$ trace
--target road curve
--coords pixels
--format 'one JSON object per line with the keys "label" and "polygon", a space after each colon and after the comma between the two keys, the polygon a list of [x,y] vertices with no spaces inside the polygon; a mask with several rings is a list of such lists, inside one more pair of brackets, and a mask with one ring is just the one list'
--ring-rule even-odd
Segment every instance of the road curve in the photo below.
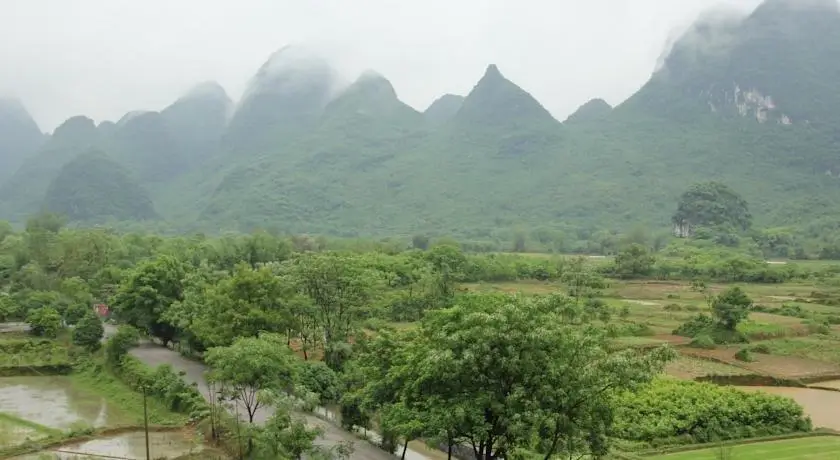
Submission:
{"label": "road curve", "polygon": [[[185,381],[196,384],[203,396],[209,400],[210,394],[204,375],[207,368],[204,364],[185,358],[176,351],[148,342],[143,342],[136,348],[132,349],[130,353],[144,363],[153,367],[163,364],[170,364],[176,372],[183,371]],[[337,445],[342,442],[352,442],[355,450],[349,459],[354,460],[392,460],[396,457],[363,440],[337,426],[309,414],[297,413],[296,415],[304,419],[311,426],[321,426],[324,435],[315,443],[327,447]],[[255,415],[255,423],[263,423],[271,414],[270,408],[260,408]],[[428,458],[412,451],[412,455],[405,457],[419,460]],[[247,420],[247,413],[241,405],[238,409],[241,418]]]}

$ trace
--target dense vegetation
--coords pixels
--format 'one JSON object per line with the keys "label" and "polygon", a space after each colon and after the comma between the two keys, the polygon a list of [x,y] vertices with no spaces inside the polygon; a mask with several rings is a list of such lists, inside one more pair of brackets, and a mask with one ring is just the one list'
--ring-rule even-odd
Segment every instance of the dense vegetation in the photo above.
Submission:
{"label": "dense vegetation", "polygon": [[[399,452],[412,440],[422,440],[456,453],[467,450],[483,459],[579,454],[604,455],[618,442],[647,446],[711,441],[720,428],[733,438],[810,429],[799,408],[778,397],[756,396],[720,415],[702,401],[683,396],[694,388],[655,379],[675,353],[669,348],[614,347],[616,338],[649,334],[646,324],[626,320],[624,312],[597,297],[610,278],[662,277],[692,280],[702,290],[702,279],[741,279],[762,272],[762,282],[819,276],[831,273],[770,264],[722,248],[704,249],[691,245],[671,247],[690,254],[675,260],[628,241],[613,259],[597,263],[578,258],[465,253],[455,241],[416,238],[402,245],[282,236],[261,232],[246,235],[165,237],[63,227],[62,220],[48,213],[31,218],[23,232],[7,232],[0,244],[3,319],[30,321],[32,335],[65,337],[66,324],[73,324],[72,342],[87,353],[97,353],[102,330],[90,307],[97,303],[109,304],[114,319],[124,324],[101,350],[102,361],[85,363],[86,375],[107,370],[138,391],[144,388],[170,410],[198,419],[210,417],[214,437],[258,456],[341,455],[342,445],[327,452],[312,445],[317,434],[295,415],[318,404],[338,403],[344,427],[377,429],[384,449]],[[148,369],[128,352],[144,334],[209,364],[208,380],[221,401],[208,404],[170,368]],[[737,288],[709,298],[711,331],[733,331],[746,319],[752,303]],[[553,281],[560,291],[536,296],[465,292],[464,284],[518,280]],[[650,419],[677,409],[685,411],[668,415],[678,418],[691,414],[718,425],[662,430]],[[240,430],[220,408],[230,406],[244,407],[248,421]],[[12,345],[22,355],[44,354],[42,342]],[[729,399],[736,395],[699,385],[696,392]],[[673,398],[631,399],[673,389]],[[257,420],[260,407],[277,409],[266,420]]]}
{"label": "dense vegetation", "polygon": [[840,189],[837,182],[836,87],[840,16],[833,2],[807,8],[791,7],[787,1],[771,0],[745,19],[724,25],[701,22],[676,44],[653,77],[637,94],[615,108],[595,99],[561,125],[537,101],[491,65],[467,97],[446,96],[422,114],[400,102],[393,87],[380,75],[366,74],[339,95],[330,94],[337,74],[328,64],[293,46],[275,53],[259,71],[228,124],[224,121],[231,102],[218,85],[204,84],[160,112],[131,113],[118,122],[96,124],[81,116],[69,120],[45,142],[34,134],[31,143],[44,145],[0,186],[0,218],[20,222],[44,206],[49,188],[63,167],[94,146],[128,170],[133,182],[147,190],[164,222],[138,224],[148,213],[148,206],[122,206],[117,214],[109,203],[116,197],[102,189],[65,197],[59,212],[79,207],[114,216],[122,227],[204,231],[269,229],[353,237],[359,235],[454,235],[498,250],[515,248],[614,254],[617,241],[641,225],[653,240],[668,232],[679,198],[690,184],[714,181],[736,190],[752,206],[753,229],[744,242],[773,257],[829,257],[840,253],[835,236]]}

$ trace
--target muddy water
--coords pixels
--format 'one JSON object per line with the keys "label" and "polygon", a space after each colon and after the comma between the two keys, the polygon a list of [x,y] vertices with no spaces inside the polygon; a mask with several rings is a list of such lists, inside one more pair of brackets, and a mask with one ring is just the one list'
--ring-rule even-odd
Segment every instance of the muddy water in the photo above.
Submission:
{"label": "muddy water", "polygon": [[[146,459],[144,431],[137,431],[93,440],[82,443],[66,445],[52,450],[15,458],[14,460],[37,460],[44,458],[67,460],[78,458],[82,458],[86,455],[98,455],[131,459]],[[149,434],[150,440],[150,458],[173,458],[191,453],[201,452],[202,448],[200,440],[192,438],[180,432],[153,432]],[[207,455],[207,459],[216,459],[218,454]]]}
{"label": "muddy water", "polygon": [[93,393],[81,391],[73,386],[69,377],[61,376],[36,376],[32,377],[8,377],[0,378],[0,412],[4,412],[47,427],[63,430],[81,426],[100,427],[116,425],[125,422],[124,418],[118,408],[109,406],[103,398]]}
{"label": "muddy water", "polygon": [[776,387],[736,387],[746,391],[761,391],[777,395],[790,397],[802,406],[806,415],[811,417],[814,427],[823,427],[835,430],[840,430],[840,392],[829,391],[806,388]]}

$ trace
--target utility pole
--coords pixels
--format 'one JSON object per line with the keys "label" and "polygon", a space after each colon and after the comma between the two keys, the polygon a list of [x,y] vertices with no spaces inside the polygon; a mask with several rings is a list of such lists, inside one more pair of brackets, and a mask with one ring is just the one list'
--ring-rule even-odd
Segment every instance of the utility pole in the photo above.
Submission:
{"label": "utility pole", "polygon": [[146,460],[150,460],[149,436],[148,423],[147,407],[146,392],[146,385],[143,385],[143,398],[144,420],[145,440],[146,456]]}

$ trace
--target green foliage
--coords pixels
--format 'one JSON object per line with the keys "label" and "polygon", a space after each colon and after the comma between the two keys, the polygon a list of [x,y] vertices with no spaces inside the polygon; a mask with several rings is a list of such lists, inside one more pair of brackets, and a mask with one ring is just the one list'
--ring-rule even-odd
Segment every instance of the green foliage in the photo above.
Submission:
{"label": "green foliage", "polygon": [[139,340],[139,332],[134,327],[122,325],[118,328],[117,332],[110,337],[106,342],[105,349],[106,362],[112,366],[119,366],[123,359],[128,354],[129,350],[137,345]]}
{"label": "green foliage", "polygon": [[714,298],[711,305],[713,314],[717,318],[719,326],[728,331],[735,331],[740,323],[748,318],[753,302],[740,287],[732,287]]}
{"label": "green foliage", "polygon": [[73,331],[72,338],[74,344],[90,351],[95,351],[99,349],[101,345],[101,340],[104,335],[104,328],[101,321],[97,315],[92,312],[88,312],[78,323]]}
{"label": "green foliage", "polygon": [[755,361],[751,349],[746,347],[738,350],[734,355],[737,360],[745,362],[751,362]]}
{"label": "green foliage", "polygon": [[791,399],[760,392],[744,392],[733,388],[704,383],[660,379],[634,392],[626,392],[616,398],[614,434],[623,439],[648,442],[652,445],[684,444],[782,434],[811,430],[811,421],[803,415],[803,409]]}
{"label": "green foliage", "polygon": [[166,255],[160,255],[154,259],[141,262],[123,282],[113,300],[113,307],[116,313],[129,324],[146,332],[155,337],[159,338],[166,344],[175,337],[175,328],[163,319],[166,312],[173,303],[183,300],[183,281],[186,270],[185,264],[177,258]]}
{"label": "green foliage", "polygon": [[211,369],[207,380],[220,384],[228,396],[243,403],[249,415],[249,422],[253,423],[254,415],[263,402],[259,397],[260,392],[267,390],[290,391],[293,387],[297,370],[296,359],[280,336],[263,334],[259,337],[238,338],[231,346],[210,348],[205,359]]}
{"label": "green foliage", "polygon": [[303,361],[298,372],[298,382],[307,389],[317,394],[321,405],[338,402],[341,396],[341,380],[339,374],[328,367],[325,363],[317,361]]}
{"label": "green foliage", "polygon": [[125,354],[120,359],[119,363],[111,368],[123,382],[136,392],[141,393],[145,390],[148,394],[163,403],[170,411],[186,414],[193,420],[199,420],[209,414],[209,409],[204,398],[196,388],[184,382],[183,378],[168,365],[161,365],[153,369],[131,355]]}
{"label": "green foliage", "polygon": [[621,250],[615,257],[615,274],[622,278],[628,278],[649,276],[652,272],[656,260],[654,256],[650,254],[646,248],[638,244],[633,243],[628,247]]}
{"label": "green foliage", "polygon": [[0,368],[53,366],[57,367],[69,365],[70,361],[68,349],[57,342],[52,340],[40,339],[20,339],[16,340],[10,339],[0,340]]}
{"label": "green foliage", "polygon": [[46,209],[64,215],[71,221],[102,222],[108,219],[125,220],[141,220],[152,219],[156,217],[153,204],[146,191],[116,162],[101,152],[91,152],[79,156],[63,166],[47,190],[44,205]]}
{"label": "green foliage", "polygon": [[[610,420],[609,395],[626,388],[634,388],[651,378],[673,354],[667,347],[647,354],[634,350],[610,353],[606,334],[597,328],[574,325],[583,314],[569,311],[579,308],[575,302],[557,297],[538,299],[499,295],[468,295],[459,298],[455,306],[429,314],[417,332],[382,333],[367,344],[349,372],[351,390],[344,398],[344,406],[362,414],[380,411],[389,430],[408,440],[422,434],[445,439],[451,444],[460,439],[474,439],[478,457],[508,456],[519,448],[535,448],[547,456],[562,452],[606,453]],[[531,444],[537,437],[542,440],[535,445]]]}
{"label": "green foliage", "polygon": [[53,338],[57,337],[62,328],[62,322],[61,315],[53,308],[47,307],[43,307],[29,311],[27,318],[27,322],[31,328],[30,333],[35,336],[42,337]]}
{"label": "green foliage", "polygon": [[722,227],[731,226],[744,231],[750,227],[752,217],[749,212],[746,201],[722,182],[709,182],[694,184],[680,197],[677,210],[672,217],[672,222],[676,225],[687,225],[692,228],[697,227]]}
{"label": "green foliage", "polygon": [[690,341],[690,346],[694,348],[708,349],[712,349],[716,348],[716,344],[713,338],[707,334],[700,334],[693,338],[691,342]]}

